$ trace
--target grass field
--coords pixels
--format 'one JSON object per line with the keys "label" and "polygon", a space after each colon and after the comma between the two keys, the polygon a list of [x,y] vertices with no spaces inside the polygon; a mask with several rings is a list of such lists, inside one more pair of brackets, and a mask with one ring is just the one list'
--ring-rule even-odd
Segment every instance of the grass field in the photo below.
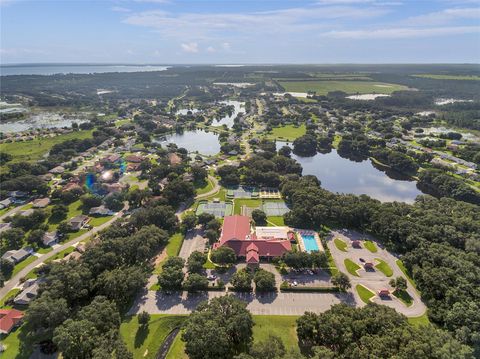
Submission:
{"label": "grass field", "polygon": [[375,258],[378,262],[378,264],[374,266],[388,277],[391,277],[393,275],[393,271],[391,267],[386,262],[379,258]]}
{"label": "grass field", "polygon": [[335,246],[341,251],[346,252],[347,252],[347,244],[342,240],[338,238],[335,238],[334,241]]}
{"label": "grass field", "polygon": [[281,216],[269,216],[271,217],[267,217],[267,225],[270,226],[283,226],[285,225],[284,218]]}
{"label": "grass field", "polygon": [[364,286],[360,284],[357,284],[355,288],[360,297],[363,302],[368,304],[371,301],[369,300],[375,296],[375,295],[376,294]]}
{"label": "grass field", "polygon": [[480,76],[472,75],[456,75],[436,74],[421,74],[417,75],[411,75],[414,77],[426,78],[440,80],[471,80],[478,81],[480,80]]}
{"label": "grass field", "polygon": [[373,253],[376,253],[378,250],[374,242],[370,241],[364,241],[364,247],[368,250]]}
{"label": "grass field", "polygon": [[278,83],[288,92],[302,92],[315,91],[317,95],[325,95],[333,91],[342,91],[348,94],[354,94],[359,93],[364,94],[369,93],[390,94],[395,91],[404,90],[408,88],[401,85],[377,82],[363,81],[287,81]]}
{"label": "grass field", "polygon": [[33,351],[33,343],[27,339],[28,340],[23,341],[24,345],[22,351],[21,349],[20,340],[19,336],[21,335],[23,330],[23,326],[11,332],[6,338],[1,340],[1,343],[6,347],[5,351],[1,353],[0,357],[7,359],[29,359]]}
{"label": "grass field", "polygon": [[103,216],[99,217],[93,217],[89,222],[89,223],[92,227],[96,227],[101,225],[107,222],[113,218],[113,216]]}
{"label": "grass field", "polygon": [[234,202],[234,214],[241,214],[241,210],[242,206],[246,206],[252,208],[256,208],[261,206],[262,202],[262,200],[258,199],[235,199]]}
{"label": "grass field", "polygon": [[195,183],[196,193],[197,195],[206,193],[212,190],[213,188],[213,184],[211,180],[207,178],[207,180],[203,183]]}
{"label": "grass field", "polygon": [[292,141],[299,137],[304,135],[306,132],[306,128],[304,124],[300,126],[296,127],[292,125],[288,125],[280,127],[273,128],[271,132],[271,133],[266,135],[267,138],[272,139],[285,140]]}
{"label": "grass field", "polygon": [[70,139],[80,139],[91,138],[93,130],[89,130],[87,131],[79,131],[52,137],[30,140],[30,141],[6,143],[0,145],[0,152],[6,152],[10,154],[14,157],[12,161],[15,162],[23,161],[32,162],[41,159],[43,155],[49,151],[54,145]]}
{"label": "grass field", "polygon": [[359,277],[358,273],[357,272],[361,267],[357,264],[353,262],[353,261],[349,259],[345,259],[344,262],[346,268],[349,273],[355,276]]}
{"label": "grass field", "polygon": [[[269,335],[274,335],[281,338],[287,350],[298,348],[298,340],[296,332],[296,319],[299,317],[293,316],[273,316],[253,315],[254,322],[253,333],[254,342],[263,341],[267,340]],[[188,359],[184,352],[185,345],[178,334],[166,358],[169,359]],[[159,342],[158,347],[162,344]]]}
{"label": "grass field", "polygon": [[424,315],[417,317],[408,317],[407,319],[410,324],[414,326],[425,326],[430,324],[430,321],[426,312]]}
{"label": "grass field", "polygon": [[141,358],[154,359],[159,348],[168,334],[174,329],[181,326],[186,317],[178,315],[151,315],[150,321],[147,329],[141,329],[138,323],[138,316],[129,317],[120,325],[120,333],[126,344],[129,351],[133,353],[134,358]]}

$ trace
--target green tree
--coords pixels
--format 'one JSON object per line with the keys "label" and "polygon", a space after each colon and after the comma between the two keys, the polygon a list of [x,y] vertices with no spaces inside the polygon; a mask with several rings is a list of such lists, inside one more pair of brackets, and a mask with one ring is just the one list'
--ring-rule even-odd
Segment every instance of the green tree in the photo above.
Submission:
{"label": "green tree", "polygon": [[188,292],[192,292],[192,293],[207,289],[208,287],[208,280],[205,276],[195,273],[191,273],[187,278],[184,283],[184,287]]}
{"label": "green tree", "polygon": [[184,279],[184,274],[181,268],[175,267],[164,267],[158,277],[158,283],[161,289],[166,291],[171,290],[180,290],[182,287],[182,283]]}
{"label": "green tree", "polygon": [[53,206],[51,211],[50,218],[50,222],[57,223],[62,221],[66,219],[67,217],[68,211],[68,207],[62,204],[58,204]]}
{"label": "green tree", "polygon": [[197,217],[194,212],[189,212],[183,217],[182,222],[182,226],[185,233],[190,230],[194,229],[197,223]]}
{"label": "green tree", "polygon": [[144,311],[142,311],[142,312],[138,314],[138,321],[141,327],[147,327],[149,323],[150,319],[150,315],[148,312]]}
{"label": "green tree", "polygon": [[187,266],[189,273],[199,273],[203,271],[203,265],[207,262],[207,258],[206,254],[203,253],[198,251],[193,251],[189,257],[187,262]]}
{"label": "green tree", "polygon": [[253,358],[272,359],[276,359],[283,358],[286,353],[286,350],[282,340],[280,337],[270,334],[269,335],[266,340],[254,343],[254,344],[250,350],[250,354]]}
{"label": "green tree", "polygon": [[396,278],[392,278],[389,283],[390,285],[400,291],[404,291],[407,290],[407,282],[405,278],[400,276]]}
{"label": "green tree", "polygon": [[341,291],[345,291],[350,288],[351,288],[351,283],[349,278],[346,274],[342,272],[337,272],[331,279],[332,284],[338,287]]}
{"label": "green tree", "polygon": [[72,319],[67,319],[62,325],[55,329],[53,341],[66,359],[76,359],[89,358],[96,345],[100,333],[98,332],[93,323],[87,320],[81,320],[77,321]]}
{"label": "green tree", "polygon": [[222,265],[231,265],[235,263],[236,261],[236,255],[233,249],[230,248],[226,246],[223,246],[211,252],[211,260],[215,263]]}
{"label": "green tree", "polygon": [[253,280],[254,280],[255,286],[256,291],[263,292],[276,291],[276,287],[275,276],[274,274],[268,271],[261,269],[260,269],[255,272]]}
{"label": "green tree", "polygon": [[248,304],[238,299],[233,296],[227,295],[210,300],[210,302],[203,302],[197,308],[186,320],[184,332],[182,334],[182,340],[185,341],[185,351],[190,359],[205,359],[230,358],[239,353],[246,350],[252,341],[252,336],[253,318],[245,306]]}
{"label": "green tree", "polygon": [[230,281],[233,287],[236,291],[251,291],[252,289],[252,275],[248,269],[244,268],[239,270],[235,272]]}
{"label": "green tree", "polygon": [[266,214],[262,210],[256,209],[255,208],[252,212],[252,219],[254,220],[255,224],[259,226],[263,226],[267,224],[267,218]]}

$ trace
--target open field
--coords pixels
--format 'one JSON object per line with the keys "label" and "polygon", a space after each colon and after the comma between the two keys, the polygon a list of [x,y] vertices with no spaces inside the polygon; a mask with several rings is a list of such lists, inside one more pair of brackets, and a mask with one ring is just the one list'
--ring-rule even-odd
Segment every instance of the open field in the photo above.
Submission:
{"label": "open field", "polygon": [[274,139],[292,141],[299,137],[304,135],[306,132],[306,128],[304,124],[297,127],[292,125],[288,125],[280,127],[276,127],[272,129],[271,133],[265,136],[270,139]]}
{"label": "open field", "polygon": [[47,138],[35,139],[30,141],[6,143],[0,145],[0,152],[5,152],[11,154],[13,158],[12,162],[18,162],[23,161],[32,162],[41,159],[43,155],[47,153],[54,145],[70,139],[80,139],[91,138],[93,130],[89,130],[87,131],[79,131]]}
{"label": "open field", "polygon": [[[274,335],[280,337],[287,350],[298,348],[298,340],[296,332],[296,322],[297,316],[275,316],[257,315],[253,317],[254,321],[253,334],[254,342],[263,341],[267,340],[269,335]],[[184,352],[184,343],[178,334],[167,356],[167,359],[184,359],[188,358]],[[158,347],[162,344],[158,343]]]}
{"label": "open field", "polygon": [[170,331],[180,326],[185,319],[185,316],[177,315],[151,315],[148,328],[142,329],[139,325],[137,316],[129,317],[121,324],[120,332],[128,348],[133,354],[134,358],[150,358],[152,359],[156,357],[156,353]]}
{"label": "open field", "polygon": [[414,77],[426,78],[440,80],[471,80],[478,81],[480,80],[480,76],[472,75],[457,75],[437,74],[421,74],[417,75],[411,75]]}
{"label": "open field", "polygon": [[302,92],[315,91],[319,95],[325,95],[333,91],[342,91],[348,94],[365,93],[390,94],[395,91],[404,90],[408,88],[402,85],[367,81],[287,81],[278,83],[288,92]]}

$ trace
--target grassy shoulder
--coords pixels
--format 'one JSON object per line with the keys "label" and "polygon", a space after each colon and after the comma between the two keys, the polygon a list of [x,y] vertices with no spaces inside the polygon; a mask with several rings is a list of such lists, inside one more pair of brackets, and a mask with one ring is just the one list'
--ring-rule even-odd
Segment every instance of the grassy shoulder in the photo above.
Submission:
{"label": "grassy shoulder", "polygon": [[396,262],[397,265],[405,276],[414,289],[418,291],[418,290],[414,281],[409,275],[406,268],[403,263],[399,258]]}
{"label": "grassy shoulder", "polygon": [[358,294],[363,302],[368,304],[370,301],[375,295],[376,294],[366,287],[360,284],[357,284],[355,288]]}
{"label": "grassy shoulder", "polygon": [[425,326],[431,324],[430,320],[429,319],[427,313],[426,313],[421,316],[417,317],[408,317],[407,319],[410,324],[414,326]]}
{"label": "grassy shoulder", "polygon": [[357,264],[348,258],[344,260],[344,263],[347,270],[351,275],[359,277],[359,275],[357,272],[361,267]]}
{"label": "grassy shoulder", "polygon": [[23,161],[30,162],[37,161],[55,145],[64,141],[74,139],[84,139],[92,137],[93,130],[89,130],[85,131],[78,131],[46,138],[41,138],[28,141],[7,143],[0,144],[0,152],[5,152],[11,154],[13,157],[13,162],[18,162]]}
{"label": "grassy shoulder", "polygon": [[12,277],[16,275],[19,272],[27,266],[35,261],[35,260],[39,258],[35,256],[30,256],[18,264],[15,265],[15,266],[12,273]]}

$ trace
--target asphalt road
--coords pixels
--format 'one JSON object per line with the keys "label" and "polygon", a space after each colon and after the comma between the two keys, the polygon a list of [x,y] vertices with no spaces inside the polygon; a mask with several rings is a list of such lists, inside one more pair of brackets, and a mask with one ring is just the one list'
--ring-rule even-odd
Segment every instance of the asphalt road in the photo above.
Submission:
{"label": "asphalt road", "polygon": [[128,203],[122,211],[118,212],[113,218],[101,225],[93,228],[89,231],[69,241],[62,244],[51,251],[40,256],[33,262],[29,264],[6,282],[5,283],[3,288],[0,288],[0,298],[2,298],[11,290],[16,287],[20,284],[20,279],[24,277],[32,270],[36,267],[43,263],[48,259],[54,256],[58,253],[94,235],[98,232],[106,228],[111,225],[114,221],[121,217],[124,211],[128,209]]}

